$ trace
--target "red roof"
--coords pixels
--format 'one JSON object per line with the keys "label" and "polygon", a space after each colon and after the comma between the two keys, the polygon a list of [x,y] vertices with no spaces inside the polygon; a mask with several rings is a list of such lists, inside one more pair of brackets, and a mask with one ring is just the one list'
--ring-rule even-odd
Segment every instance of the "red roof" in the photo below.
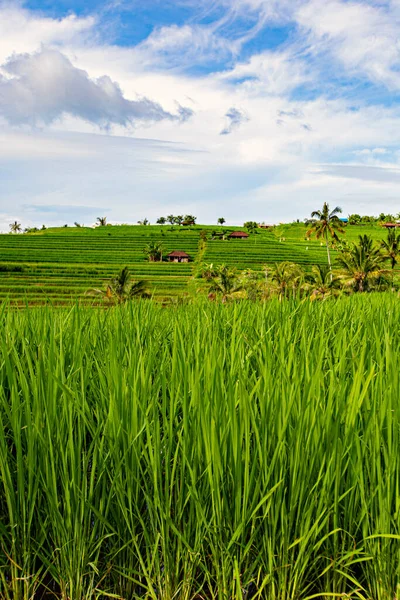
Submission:
{"label": "red roof", "polygon": [[400,227],[400,223],[384,223],[383,226],[385,227],[392,228],[396,227]]}
{"label": "red roof", "polygon": [[189,256],[186,252],[182,251],[178,251],[176,250],[168,254],[169,257],[189,257]]}
{"label": "red roof", "polygon": [[229,236],[229,237],[238,238],[249,237],[249,235],[247,232],[239,231],[233,231]]}

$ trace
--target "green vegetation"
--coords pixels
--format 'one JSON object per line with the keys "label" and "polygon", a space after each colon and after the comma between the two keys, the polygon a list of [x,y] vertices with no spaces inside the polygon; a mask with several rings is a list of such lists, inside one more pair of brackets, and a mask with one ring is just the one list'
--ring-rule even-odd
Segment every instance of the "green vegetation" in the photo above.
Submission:
{"label": "green vegetation", "polygon": [[[98,218],[103,224],[94,229],[81,226],[63,228],[34,230],[25,234],[0,235],[0,302],[8,299],[19,305],[50,303],[54,304],[91,303],[95,300],[87,294],[88,290],[105,286],[122,268],[127,267],[135,280],[144,282],[152,296],[164,302],[173,301],[181,297],[196,297],[200,289],[206,292],[208,288],[196,279],[206,265],[223,266],[241,272],[255,271],[263,280],[266,265],[270,268],[279,263],[290,263],[302,268],[305,277],[311,274],[313,266],[327,266],[326,242],[308,238],[308,226],[303,223],[281,225],[268,229],[255,229],[253,225],[248,239],[242,240],[229,239],[229,235],[235,228],[218,226],[178,225],[109,226],[103,216]],[[340,252],[349,251],[361,235],[367,235],[377,242],[389,265],[394,266],[392,281],[396,288],[397,282],[398,234],[392,230],[387,231],[378,224],[347,226],[343,235],[329,244],[333,267],[337,267],[337,258]],[[191,262],[187,264],[168,263],[166,256],[173,250],[185,250],[190,256]],[[160,220],[176,222],[175,215]],[[184,218],[195,220],[195,216],[187,214]],[[249,277],[245,277],[246,287],[249,283]],[[253,275],[251,285],[254,289]]]}
{"label": "green vegetation", "polygon": [[364,600],[392,600],[400,594],[400,516],[398,504],[400,473],[400,304],[395,294],[368,294],[343,298],[338,302],[272,301],[265,303],[200,304],[167,308],[148,300],[129,303],[106,311],[86,308],[5,310],[0,315],[0,597],[5,600],[32,600],[48,598],[67,600],[122,599],[226,599],[304,600],[311,598],[349,597]]}

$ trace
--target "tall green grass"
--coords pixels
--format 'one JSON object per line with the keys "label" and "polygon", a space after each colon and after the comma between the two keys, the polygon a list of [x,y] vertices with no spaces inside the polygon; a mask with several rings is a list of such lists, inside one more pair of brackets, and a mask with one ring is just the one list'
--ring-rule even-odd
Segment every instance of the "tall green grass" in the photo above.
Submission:
{"label": "tall green grass", "polygon": [[194,599],[264,598],[270,600],[343,597],[377,600],[391,600],[399,596],[400,572],[400,328],[400,303],[396,297],[380,294],[320,303],[295,301],[228,305],[202,304],[164,308],[148,301],[110,310],[45,308],[16,311],[4,309],[0,315],[0,598],[7,600],[22,600],[58,597],[71,600],[99,598]]}

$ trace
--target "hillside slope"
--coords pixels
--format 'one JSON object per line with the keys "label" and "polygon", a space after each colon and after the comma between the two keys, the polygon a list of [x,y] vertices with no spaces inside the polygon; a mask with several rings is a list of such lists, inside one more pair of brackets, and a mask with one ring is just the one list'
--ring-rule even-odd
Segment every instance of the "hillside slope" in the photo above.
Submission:
{"label": "hillside slope", "polygon": [[[19,303],[29,302],[33,304],[51,301],[57,304],[74,302],[77,298],[89,303],[94,300],[86,294],[88,290],[101,287],[124,266],[129,266],[134,279],[144,279],[155,296],[161,298],[170,298],[191,293],[195,286],[188,285],[192,277],[193,265],[197,260],[201,230],[206,230],[210,239],[212,231],[224,231],[218,226],[197,226],[191,227],[149,226],[108,226],[95,228],[55,228],[32,234],[14,235],[6,234],[0,235],[0,301],[8,298]],[[306,240],[304,224],[282,225],[270,230],[259,230],[246,240],[208,239],[202,258],[205,263],[226,264],[242,269],[259,269],[264,265],[286,260],[298,263],[307,268],[314,264],[326,264],[325,246],[316,240]],[[191,264],[149,263],[143,251],[149,242],[162,242],[165,255],[174,250],[184,250],[191,256]],[[353,240],[361,233],[367,233],[379,240],[387,234],[378,226],[363,227],[347,227],[346,237]]]}

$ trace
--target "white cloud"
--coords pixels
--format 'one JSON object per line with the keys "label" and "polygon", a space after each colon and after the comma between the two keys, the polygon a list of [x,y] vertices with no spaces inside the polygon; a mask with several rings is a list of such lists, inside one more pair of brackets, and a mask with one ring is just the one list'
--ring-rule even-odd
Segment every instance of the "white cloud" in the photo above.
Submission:
{"label": "white cloud", "polygon": [[313,53],[320,55],[324,52],[329,52],[331,59],[338,61],[346,70],[348,75],[361,75],[377,83],[381,83],[391,88],[400,88],[400,46],[399,42],[400,24],[400,12],[397,3],[368,5],[364,2],[359,1],[325,0],[323,4],[318,0],[310,0],[303,4],[295,14],[295,19],[301,27],[303,32],[309,36],[307,41]]}
{"label": "white cloud", "polygon": [[95,31],[96,19],[92,16],[80,18],[72,14],[60,19],[56,19],[35,14],[17,4],[0,2],[0,64],[15,52],[19,53],[36,51],[43,46],[53,45],[60,46],[77,43],[89,40],[96,41]]}
{"label": "white cloud", "polygon": [[164,119],[179,120],[185,119],[191,115],[191,110],[180,108],[177,116],[167,112],[158,104],[146,98],[131,100],[125,98],[118,84],[106,75],[95,80],[91,79],[86,72],[73,66],[67,57],[55,50],[43,50],[34,54],[15,55],[1,66],[6,76],[0,76],[0,114],[11,124],[47,125],[66,114],[106,127],[115,123],[125,126],[140,121],[156,121]]}
{"label": "white cloud", "polygon": [[[354,63],[344,62],[343,53],[350,43],[349,28],[357,36],[346,9],[356,3],[327,0],[326,12],[308,0],[281,4],[258,0],[230,2],[229,15],[214,26],[201,27],[193,24],[158,29],[140,46],[119,48],[99,41],[94,34],[93,20],[56,20],[34,17],[27,11],[19,10],[27,32],[15,25],[15,35],[7,34],[7,54],[27,52],[28,56],[12,60],[3,75],[0,92],[6,100],[0,103],[10,122],[49,123],[40,131],[24,126],[0,130],[0,166],[4,174],[0,198],[0,212],[17,215],[26,224],[57,222],[57,216],[49,212],[46,217],[20,207],[55,205],[111,208],[110,221],[135,221],[146,216],[152,220],[167,212],[192,212],[205,222],[225,214],[230,223],[240,224],[248,218],[276,221],[306,216],[324,200],[343,204],[344,211],[351,212],[368,197],[371,206],[356,212],[377,212],[372,203],[382,202],[382,211],[398,210],[398,182],[392,176],[400,164],[400,155],[396,155],[400,114],[398,107],[370,106],[344,99],[330,100],[319,88],[319,69],[326,66],[326,51],[332,64],[345,64],[344,75],[354,70],[367,76],[367,65],[362,52]],[[259,52],[245,60],[238,58],[231,68],[204,76],[185,74],[185,67],[236,55],[245,34],[258,24],[258,11],[273,9],[268,18],[286,21],[298,16],[302,33],[307,32],[304,54],[298,35],[278,49]],[[249,28],[233,42],[223,36],[235,11],[240,18],[255,17]],[[179,116],[177,102],[194,110],[194,116],[182,126],[171,115]],[[315,100],[295,100],[292,94],[298,86],[312,86]],[[142,119],[149,105],[140,105],[140,98],[152,98],[151,107],[161,119]],[[389,10],[388,5],[370,6],[374,19]],[[334,5],[340,13],[337,24],[325,21]],[[104,123],[113,123],[107,135],[92,135]],[[136,122],[134,140],[132,128],[123,127],[129,119]],[[237,125],[233,135],[219,135],[222,129],[230,130]],[[377,172],[357,167],[387,167]],[[390,156],[394,164],[380,164]],[[0,10],[0,24],[5,13]]]}

